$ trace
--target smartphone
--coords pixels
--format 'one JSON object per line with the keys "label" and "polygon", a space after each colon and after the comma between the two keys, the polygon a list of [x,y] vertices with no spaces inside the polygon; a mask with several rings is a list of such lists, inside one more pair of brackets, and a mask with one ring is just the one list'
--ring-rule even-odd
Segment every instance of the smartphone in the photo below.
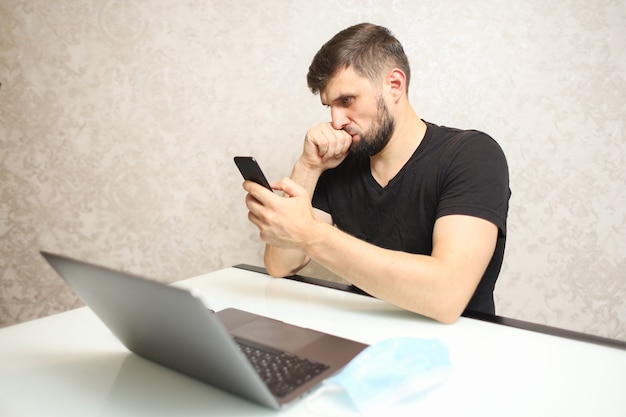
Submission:
{"label": "smartphone", "polygon": [[272,191],[272,189],[270,185],[257,162],[253,157],[247,156],[234,156],[234,161],[242,175],[245,180],[249,180],[257,183],[263,186]]}

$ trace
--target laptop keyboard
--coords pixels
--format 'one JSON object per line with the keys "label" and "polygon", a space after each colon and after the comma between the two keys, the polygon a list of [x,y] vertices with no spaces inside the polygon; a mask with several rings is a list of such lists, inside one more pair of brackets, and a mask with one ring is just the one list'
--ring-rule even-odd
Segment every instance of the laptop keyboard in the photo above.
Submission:
{"label": "laptop keyboard", "polygon": [[246,356],[262,379],[274,395],[280,397],[284,397],[295,389],[330,367],[327,365],[282,352],[250,345],[240,340],[236,340],[240,349]]}

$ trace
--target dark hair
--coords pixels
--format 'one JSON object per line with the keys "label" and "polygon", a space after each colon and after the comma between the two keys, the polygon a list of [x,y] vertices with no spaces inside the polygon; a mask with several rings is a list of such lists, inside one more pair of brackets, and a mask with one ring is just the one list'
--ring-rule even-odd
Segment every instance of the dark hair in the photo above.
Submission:
{"label": "dark hair", "polygon": [[313,59],[307,75],[307,83],[309,88],[315,95],[325,89],[330,78],[340,70],[352,67],[356,73],[373,81],[378,79],[384,71],[394,67],[401,69],[406,75],[407,91],[410,78],[410,68],[408,59],[401,44],[388,29],[369,23],[362,23],[343,30],[322,46]]}

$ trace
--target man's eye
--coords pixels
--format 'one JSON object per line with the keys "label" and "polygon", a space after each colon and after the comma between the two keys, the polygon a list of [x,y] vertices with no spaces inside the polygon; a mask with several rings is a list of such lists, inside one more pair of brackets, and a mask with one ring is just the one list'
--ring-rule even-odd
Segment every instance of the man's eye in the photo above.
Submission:
{"label": "man's eye", "polygon": [[345,107],[346,106],[350,105],[353,101],[353,97],[343,97],[342,99],[342,103]]}

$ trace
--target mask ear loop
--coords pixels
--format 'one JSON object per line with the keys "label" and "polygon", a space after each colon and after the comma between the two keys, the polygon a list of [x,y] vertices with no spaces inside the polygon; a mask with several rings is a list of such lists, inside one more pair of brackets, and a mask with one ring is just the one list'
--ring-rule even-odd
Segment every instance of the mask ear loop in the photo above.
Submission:
{"label": "mask ear loop", "polygon": [[308,396],[306,398],[304,402],[304,406],[307,411],[318,416],[333,417],[349,417],[360,416],[357,410],[352,411],[348,410],[336,401],[326,401],[326,404],[320,404],[319,399],[323,394],[338,393],[345,393],[344,388],[338,385],[323,383],[319,388]]}

